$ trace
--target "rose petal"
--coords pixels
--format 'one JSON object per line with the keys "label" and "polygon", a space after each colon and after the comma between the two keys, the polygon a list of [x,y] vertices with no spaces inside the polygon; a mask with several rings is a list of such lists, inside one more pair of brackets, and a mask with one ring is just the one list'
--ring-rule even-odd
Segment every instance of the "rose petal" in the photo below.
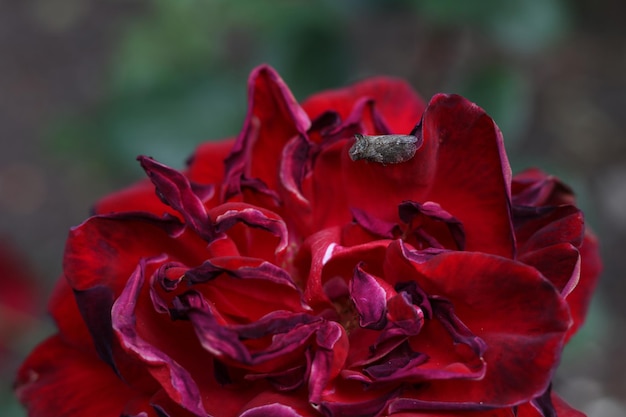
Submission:
{"label": "rose petal", "polygon": [[[237,223],[242,223],[249,227],[264,230],[269,232],[280,239],[278,244],[275,249],[274,253],[279,254],[284,251],[288,243],[288,233],[286,225],[280,216],[270,211],[243,203],[226,203],[215,208],[210,211],[210,217],[214,219],[216,233],[223,233],[230,229]],[[251,241],[247,242],[252,248],[261,244],[267,245],[267,239],[259,239],[259,241]]]}
{"label": "rose petal", "polygon": [[570,187],[564,184],[555,177],[548,175],[537,169],[528,169],[514,176],[512,182],[512,187],[513,205],[530,206],[536,207],[541,206],[575,205],[575,201],[573,192]]}
{"label": "rose petal", "polygon": [[308,386],[309,390],[309,401],[314,404],[319,403],[321,397],[329,382],[338,375],[340,371],[343,367],[347,358],[349,347],[347,335],[344,328],[336,322],[327,321],[321,323],[319,329],[316,334],[316,344],[317,348],[314,355],[310,372],[310,377]]}
{"label": "rose petal", "polygon": [[201,237],[210,242],[214,236],[212,224],[200,197],[194,191],[188,179],[181,173],[177,171],[146,157],[141,156],[137,158],[155,186],[158,194],[164,202],[172,207],[184,218],[186,224],[198,233]]}
{"label": "rose petal", "polygon": [[[394,242],[389,247],[385,276],[387,280],[397,276],[404,280],[413,277],[429,296],[437,295],[450,300],[458,316],[472,332],[481,338],[487,346],[484,356],[488,371],[482,380],[431,381],[428,389],[405,393],[413,400],[440,402],[450,401],[450,405],[467,403],[503,407],[515,404],[543,393],[548,385],[562,349],[565,334],[571,323],[567,306],[557,290],[533,268],[514,261],[482,253],[452,252],[440,253],[421,263],[412,262],[408,268],[406,247]],[[413,350],[424,352],[435,358],[440,352],[430,351],[427,343],[442,340],[441,336],[421,337],[427,335],[427,329],[435,330],[428,321],[426,327],[412,343]]]}
{"label": "rose petal", "polygon": [[[436,203],[432,202],[426,202],[422,204],[411,201],[405,201],[398,206],[400,219],[409,226],[409,230],[415,232],[413,222],[418,223],[419,230],[422,234],[430,237],[435,240],[431,247],[448,247],[451,249],[465,250],[465,231],[462,223]],[[437,225],[443,223],[447,229],[450,236],[448,237],[443,233],[437,233]],[[449,239],[453,241],[453,245],[448,244]],[[435,224],[424,224],[429,221]]]}
{"label": "rose petal", "polygon": [[306,396],[298,395],[287,395],[266,391],[256,397],[247,404],[237,415],[239,417],[315,417],[319,415],[309,406]]}
{"label": "rose petal", "polygon": [[270,66],[259,66],[250,74],[248,87],[249,105],[243,129],[234,144],[231,153],[226,160],[226,167],[224,197],[228,198],[241,192],[241,178],[258,178],[272,190],[277,190],[278,170],[282,149],[289,140],[296,135],[306,136],[306,132],[310,125],[310,119],[298,104],[281,77]]}
{"label": "rose petal", "polygon": [[352,381],[336,381],[335,385],[324,393],[322,400],[317,404],[312,405],[325,416],[359,417],[362,416],[377,416],[384,408],[389,399],[398,395],[398,391],[388,390],[379,390],[375,389],[365,390],[360,382]]}
{"label": "rose petal", "polygon": [[562,205],[564,206],[549,206],[536,208],[532,207],[522,207],[518,206],[514,208],[515,220],[515,231],[518,241],[519,254],[564,242],[568,242],[577,247],[581,245],[584,235],[584,220],[582,212],[574,206]]}
{"label": "rose petal", "polygon": [[[513,258],[515,243],[511,222],[510,209],[510,192],[511,172],[505,152],[501,132],[490,117],[479,107],[460,96],[439,94],[433,97],[424,114],[422,128],[424,143],[438,142],[436,161],[436,168],[430,184],[427,200],[436,202],[464,225],[466,237],[466,249],[470,251],[480,251]],[[415,156],[420,158],[421,148]],[[423,163],[430,163],[422,159]],[[415,197],[414,201],[421,201]]]}
{"label": "rose petal", "polygon": [[148,417],[156,417],[157,415],[148,404],[148,400],[143,393],[132,388],[119,379],[111,368],[99,359],[95,352],[73,348],[62,341],[61,337],[57,335],[48,339],[36,348],[22,365],[18,372],[16,383],[16,396],[27,408],[29,416],[52,417],[61,415],[69,417],[82,417],[86,415],[101,416],[129,414],[136,414],[141,410]]}
{"label": "rose petal", "polygon": [[519,258],[519,261],[534,267],[544,275],[560,291],[562,296],[566,297],[572,292],[579,282],[580,274],[580,255],[578,250],[572,244],[565,242],[522,254]]}
{"label": "rose petal", "polygon": [[372,275],[363,270],[363,262],[356,267],[352,280],[349,286],[351,298],[359,315],[359,323],[361,327],[379,330],[383,328],[386,324],[386,301],[387,295],[383,287],[378,284],[378,280]]}
{"label": "rose petal", "polygon": [[375,236],[387,239],[392,239],[399,234],[400,228],[397,223],[389,222],[377,218],[360,209],[352,208],[351,211],[356,223]]}
{"label": "rose petal", "polygon": [[594,234],[588,230],[580,248],[581,263],[580,278],[572,292],[567,296],[566,300],[569,306],[574,322],[568,333],[568,339],[572,337],[583,324],[602,269],[602,264],[598,248],[598,241]]}
{"label": "rose petal", "polygon": [[200,390],[188,371],[165,353],[141,337],[138,332],[137,327],[135,308],[144,282],[145,262],[142,260],[128,280],[125,289],[115,302],[111,312],[113,329],[118,337],[122,346],[146,364],[151,375],[157,380],[172,399],[186,409],[200,416],[206,414],[202,401]]}
{"label": "rose petal", "polygon": [[333,111],[339,114],[342,119],[346,119],[352,111],[355,103],[360,99],[365,98],[372,99],[377,110],[384,118],[392,132],[408,134],[420,118],[425,106],[423,100],[416,94],[411,86],[403,80],[386,77],[376,77],[354,84],[349,87],[321,92],[308,98],[302,105],[311,119],[315,119],[326,112]]}

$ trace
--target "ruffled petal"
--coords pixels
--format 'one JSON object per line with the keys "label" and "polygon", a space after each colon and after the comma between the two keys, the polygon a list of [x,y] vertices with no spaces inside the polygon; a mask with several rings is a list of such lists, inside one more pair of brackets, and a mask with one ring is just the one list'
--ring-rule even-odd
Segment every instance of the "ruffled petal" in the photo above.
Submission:
{"label": "ruffled petal", "polygon": [[399,134],[408,134],[419,120],[424,110],[424,102],[407,82],[389,77],[376,77],[354,84],[349,87],[321,92],[312,96],[303,102],[302,106],[312,120],[330,111],[335,112],[344,120],[348,117],[357,101],[365,98],[373,101],[377,110],[381,115],[391,130]]}
{"label": "ruffled petal", "polygon": [[[149,179],[145,179],[119,191],[102,198],[95,204],[93,210],[94,214],[107,214],[123,212],[143,211],[159,216],[168,213],[173,215],[177,213],[175,209],[163,203],[156,193],[154,185]],[[193,187],[200,188],[207,185],[213,185],[221,183],[224,173],[223,161],[232,148],[233,140],[222,140],[224,141],[206,142],[198,147],[189,162],[189,167],[185,173]],[[213,198],[204,192],[203,201],[210,206],[217,204],[217,193],[213,193]]]}
{"label": "ruffled petal", "polygon": [[201,392],[189,371],[182,366],[155,345],[147,341],[139,334],[135,309],[143,286],[146,263],[142,260],[129,278],[124,290],[114,304],[111,311],[112,327],[122,346],[129,352],[135,355],[137,359],[145,363],[147,368],[151,374],[160,384],[171,399],[199,417],[207,414],[203,406]]}
{"label": "ruffled petal", "polygon": [[574,205],[575,201],[574,194],[571,188],[566,185],[553,176],[547,174],[536,168],[531,168],[515,175],[512,180],[512,190],[513,204],[521,206],[534,206],[532,207],[545,206]]}
{"label": "ruffled petal", "polygon": [[[534,269],[517,262],[482,253],[446,252],[418,261],[407,261],[411,256],[403,246],[395,243],[390,246],[389,255],[386,261],[386,279],[395,276],[405,280],[412,276],[429,296],[437,295],[445,298],[451,302],[457,315],[471,331],[482,339],[487,347],[483,357],[487,366],[484,378],[477,380],[431,381],[427,389],[414,391],[407,395],[409,401],[480,404],[493,407],[511,406],[543,393],[546,389],[558,362],[564,341],[565,334],[571,323],[568,308],[555,287]],[[432,341],[443,340],[443,335],[421,338],[429,334],[426,330],[412,341],[413,350],[431,353],[427,348]],[[426,321],[425,330],[431,322]]]}
{"label": "ruffled petal", "polygon": [[[246,225],[238,231],[244,236],[232,239],[240,248],[240,253],[245,256],[254,256],[271,259],[282,254],[286,249],[289,237],[287,227],[282,218],[274,212],[255,206],[244,203],[227,203],[218,206],[209,212],[211,218],[215,224],[215,233],[233,234],[232,227],[238,224]],[[279,239],[273,246],[266,233],[258,236],[251,232],[255,230],[260,230],[268,232]]]}
{"label": "ruffled petal", "polygon": [[568,339],[571,338],[582,325],[584,321],[602,270],[602,262],[600,257],[598,240],[592,232],[588,230],[579,249],[581,258],[580,277],[575,287],[568,295],[566,299],[570,309],[574,322],[568,333]]}
{"label": "ruffled petal", "polygon": [[206,210],[200,197],[194,190],[188,179],[181,173],[175,170],[146,157],[141,156],[137,158],[155,186],[158,196],[168,205],[175,209],[182,217],[186,221],[184,222],[207,241],[211,241],[214,237],[213,226]]}
{"label": "ruffled petal", "polygon": [[227,199],[241,193],[241,179],[258,179],[271,190],[278,190],[279,168],[283,146],[293,137],[299,135],[306,137],[306,132],[310,126],[309,118],[296,101],[292,94],[280,76],[270,66],[259,66],[251,73],[248,87],[249,105],[245,123],[242,131],[235,141],[231,152],[226,161],[226,170],[223,193],[223,197]]}

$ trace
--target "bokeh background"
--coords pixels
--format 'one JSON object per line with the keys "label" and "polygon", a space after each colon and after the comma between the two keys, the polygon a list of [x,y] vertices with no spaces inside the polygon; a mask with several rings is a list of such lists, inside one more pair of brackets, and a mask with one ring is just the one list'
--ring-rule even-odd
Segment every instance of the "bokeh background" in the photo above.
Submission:
{"label": "bokeh background", "polygon": [[426,99],[438,92],[459,92],[486,109],[501,127],[514,171],[533,165],[560,176],[575,189],[588,222],[601,239],[605,270],[585,328],[568,346],[555,382],[557,390],[592,417],[626,416],[626,363],[625,356],[626,232],[626,57],[626,2],[619,0],[529,0],[514,2],[495,0],[344,0],[236,0],[0,0],[0,291],[0,416],[25,416],[11,394],[12,375],[27,351],[54,329],[45,315],[45,301],[59,273],[67,229],[85,219],[94,200],[143,176],[134,157],[145,153],[178,168],[199,142],[238,134],[246,108],[246,82],[249,71],[263,61],[275,66],[300,100],[321,89],[338,87],[370,75],[385,74],[406,78]]}

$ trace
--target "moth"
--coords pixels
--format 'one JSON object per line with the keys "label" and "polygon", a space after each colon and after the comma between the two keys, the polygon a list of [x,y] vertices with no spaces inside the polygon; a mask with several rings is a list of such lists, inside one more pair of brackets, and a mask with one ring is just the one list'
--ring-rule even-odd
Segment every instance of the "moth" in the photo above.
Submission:
{"label": "moth", "polygon": [[356,141],[349,150],[349,156],[354,161],[363,159],[368,161],[375,162],[382,164],[392,164],[401,163],[410,160],[414,156],[419,145],[417,136],[411,135],[378,135],[374,136],[355,134]]}

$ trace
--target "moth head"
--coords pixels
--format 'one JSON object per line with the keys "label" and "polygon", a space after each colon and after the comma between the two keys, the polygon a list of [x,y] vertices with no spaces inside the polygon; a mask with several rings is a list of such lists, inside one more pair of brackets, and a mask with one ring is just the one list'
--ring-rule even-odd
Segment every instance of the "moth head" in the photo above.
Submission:
{"label": "moth head", "polygon": [[361,134],[355,134],[354,137],[356,140],[354,144],[350,147],[349,154],[350,158],[354,161],[358,160],[363,159],[367,152],[366,152],[369,146],[369,141]]}

